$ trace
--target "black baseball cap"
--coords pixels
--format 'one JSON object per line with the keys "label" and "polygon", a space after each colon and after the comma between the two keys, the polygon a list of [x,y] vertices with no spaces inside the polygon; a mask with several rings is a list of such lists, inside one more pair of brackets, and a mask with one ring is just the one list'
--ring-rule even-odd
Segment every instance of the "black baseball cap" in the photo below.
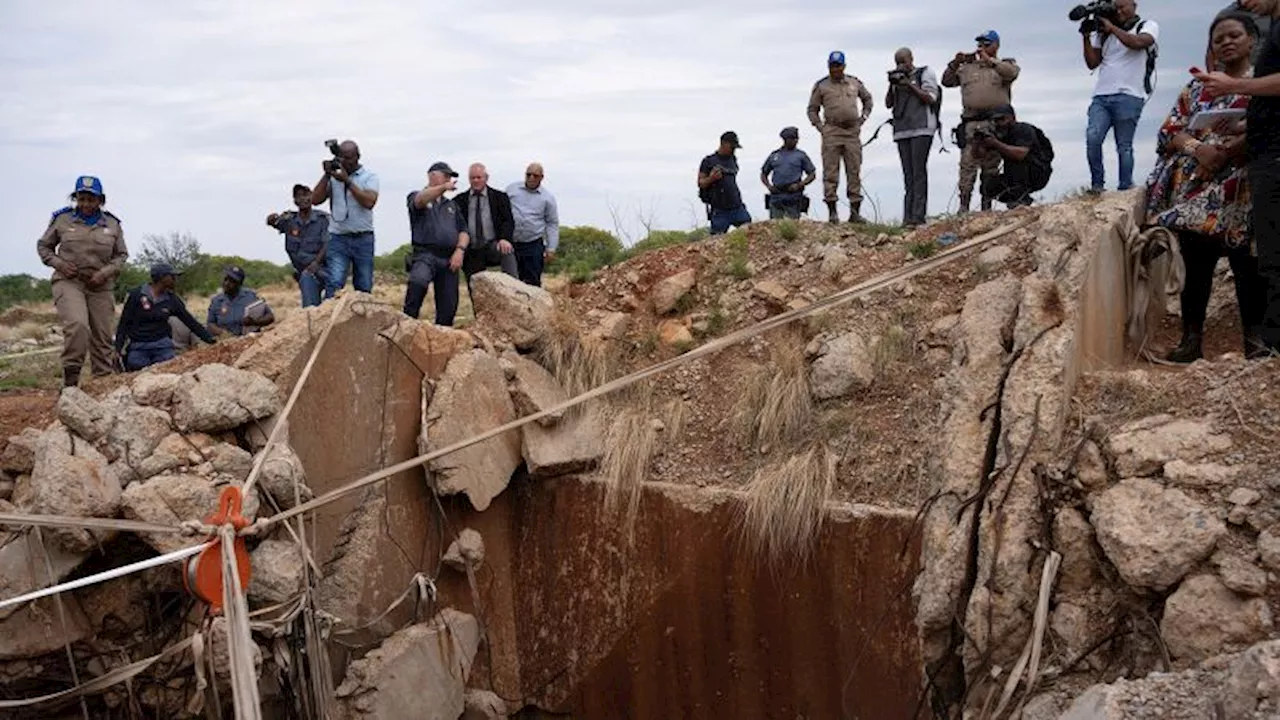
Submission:
{"label": "black baseball cap", "polygon": [[799,129],[793,126],[783,128],[780,134],[781,138],[786,139],[799,139]]}
{"label": "black baseball cap", "polygon": [[441,161],[433,164],[429,167],[429,172],[441,172],[451,177],[459,177],[459,174],[453,170],[447,163]]}
{"label": "black baseball cap", "polygon": [[737,135],[735,131],[727,131],[720,136],[720,143],[730,143],[735,148],[742,148]]}
{"label": "black baseball cap", "polygon": [[243,283],[245,279],[245,273],[243,269],[237,266],[228,266],[224,272],[224,277],[232,279],[239,283]]}
{"label": "black baseball cap", "polygon": [[171,264],[162,262],[151,265],[150,270],[150,276],[153,281],[158,280],[166,276],[177,276],[182,274],[182,271],[175,269]]}

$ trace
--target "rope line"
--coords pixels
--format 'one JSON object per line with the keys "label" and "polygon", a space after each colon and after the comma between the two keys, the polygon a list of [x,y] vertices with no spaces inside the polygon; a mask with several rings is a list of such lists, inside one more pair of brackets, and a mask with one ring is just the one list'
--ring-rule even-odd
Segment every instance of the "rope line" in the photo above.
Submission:
{"label": "rope line", "polygon": [[197,554],[212,545],[211,541],[201,544],[92,575],[77,580],[56,585],[15,597],[0,601],[0,609],[18,605],[55,594],[96,584],[137,572],[182,560]]}
{"label": "rope line", "polygon": [[180,526],[161,525],[145,522],[119,519],[50,515],[35,515],[19,513],[0,513],[0,526],[39,527],[113,530],[134,533],[179,534],[187,531]]}

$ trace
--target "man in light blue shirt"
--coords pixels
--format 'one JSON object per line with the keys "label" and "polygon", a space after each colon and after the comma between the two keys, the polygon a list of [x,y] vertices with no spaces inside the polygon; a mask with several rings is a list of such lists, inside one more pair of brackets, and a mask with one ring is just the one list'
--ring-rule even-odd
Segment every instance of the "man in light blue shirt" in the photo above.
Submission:
{"label": "man in light blue shirt", "polygon": [[556,200],[552,194],[541,187],[544,171],[540,164],[532,163],[527,167],[524,183],[512,183],[506,191],[510,198],[515,225],[513,241],[519,279],[527,284],[540,287],[545,262],[554,258],[559,243],[559,221]]}
{"label": "man in light blue shirt", "polygon": [[379,194],[379,177],[360,164],[360,150],[354,141],[346,140],[338,148],[335,160],[323,162],[324,173],[312,191],[312,204],[317,205],[330,201],[330,237],[326,255],[327,271],[327,295],[331,296],[345,286],[348,271],[352,271],[352,285],[358,292],[372,292],[375,245],[373,213]]}

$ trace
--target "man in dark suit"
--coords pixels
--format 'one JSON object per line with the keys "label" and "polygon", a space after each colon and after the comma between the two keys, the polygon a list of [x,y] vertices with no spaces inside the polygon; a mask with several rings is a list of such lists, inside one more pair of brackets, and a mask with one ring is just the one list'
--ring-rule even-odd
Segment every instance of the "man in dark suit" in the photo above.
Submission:
{"label": "man in dark suit", "polygon": [[466,251],[462,267],[470,291],[470,276],[492,267],[500,267],[502,271],[513,277],[518,277],[517,264],[511,239],[514,232],[514,222],[509,195],[488,185],[489,176],[484,164],[476,163],[469,167],[469,191],[454,196],[453,200],[466,223],[471,242]]}

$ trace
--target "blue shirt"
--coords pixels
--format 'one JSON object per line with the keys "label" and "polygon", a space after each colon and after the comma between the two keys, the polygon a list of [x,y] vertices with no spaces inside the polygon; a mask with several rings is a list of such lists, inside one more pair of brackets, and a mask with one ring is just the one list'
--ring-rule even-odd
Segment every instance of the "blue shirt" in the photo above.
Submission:
{"label": "blue shirt", "polygon": [[[224,292],[220,292],[212,298],[207,315],[207,324],[211,326],[217,326],[235,335],[243,335],[245,331],[243,323],[246,310],[259,299],[253,290],[241,288],[235,297],[228,297]],[[257,331],[258,327],[252,327],[250,331]]]}
{"label": "blue shirt", "polygon": [[[373,209],[362,206],[343,183],[330,178],[330,201],[331,219],[329,229],[332,234],[343,234],[370,233],[374,231],[373,218]],[[353,185],[363,190],[379,191],[379,181],[377,176],[362,166],[349,178]]]}
{"label": "blue shirt", "polygon": [[512,241],[516,243],[526,243],[544,239],[547,250],[553,252],[557,249],[559,240],[559,224],[557,203],[553,195],[540,186],[537,190],[530,190],[522,183],[513,183],[505,190],[510,198],[515,226]]}
{"label": "blue shirt", "polygon": [[806,153],[798,148],[790,150],[783,147],[770,154],[762,168],[762,173],[772,173],[771,184],[781,189],[787,186],[800,182],[805,174],[817,172],[815,167]]}
{"label": "blue shirt", "polygon": [[408,194],[407,201],[411,227],[411,244],[416,249],[453,250],[458,246],[461,233],[466,232],[466,221],[454,202],[441,196],[422,209],[415,207],[414,200],[419,191],[413,191]]}
{"label": "blue shirt", "polygon": [[281,214],[274,227],[285,236],[285,248],[295,269],[300,272],[307,269],[327,246],[329,235],[329,215],[323,211],[312,209],[305,221],[298,212],[288,212]]}

